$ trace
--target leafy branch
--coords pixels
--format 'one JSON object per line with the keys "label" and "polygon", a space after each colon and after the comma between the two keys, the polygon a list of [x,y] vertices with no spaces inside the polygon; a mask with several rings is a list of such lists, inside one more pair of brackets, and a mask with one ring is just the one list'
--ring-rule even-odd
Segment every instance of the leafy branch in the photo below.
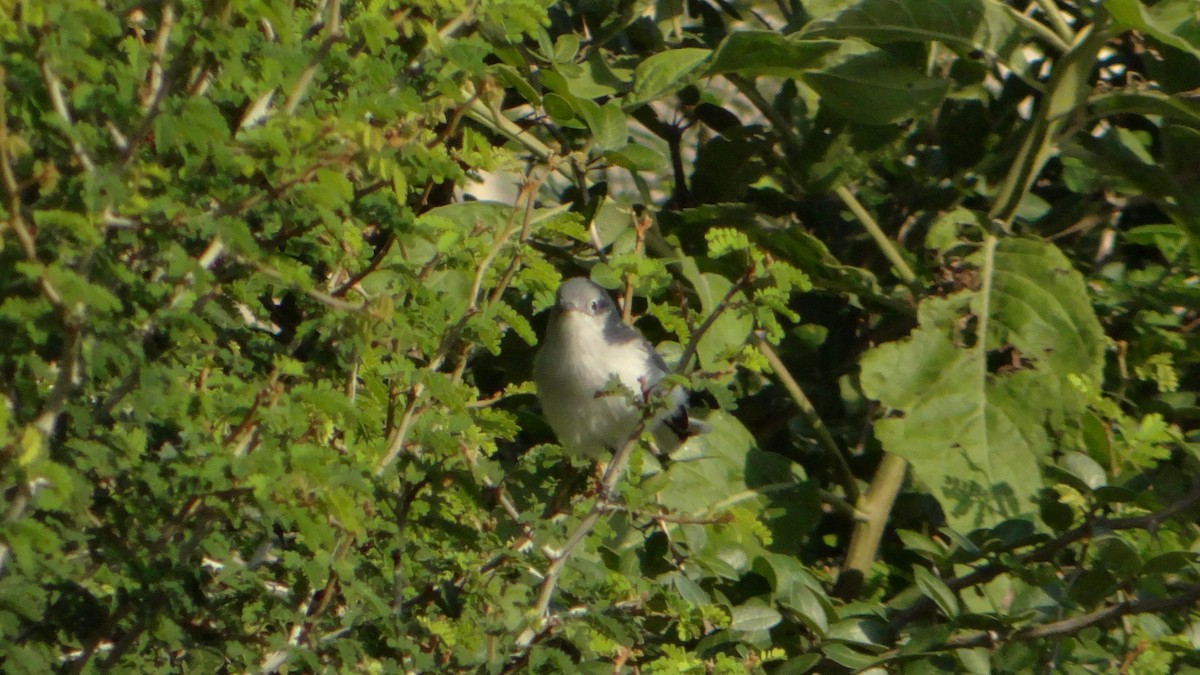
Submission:
{"label": "leafy branch", "polygon": [[[1176,501],[1157,511],[1143,515],[1117,518],[1102,518],[1090,519],[1078,526],[1017,556],[1012,560],[998,560],[985,564],[966,574],[945,581],[946,586],[955,591],[984,584],[1001,575],[1033,564],[1050,562],[1070,545],[1094,536],[1100,532],[1138,529],[1153,531],[1169,520],[1178,516],[1189,516],[1188,512],[1200,506],[1200,481],[1195,481],[1188,492]],[[889,620],[889,625],[894,631],[935,610],[936,606],[930,598],[923,596],[911,605],[895,613]],[[1017,543],[1012,550],[1029,545]]]}

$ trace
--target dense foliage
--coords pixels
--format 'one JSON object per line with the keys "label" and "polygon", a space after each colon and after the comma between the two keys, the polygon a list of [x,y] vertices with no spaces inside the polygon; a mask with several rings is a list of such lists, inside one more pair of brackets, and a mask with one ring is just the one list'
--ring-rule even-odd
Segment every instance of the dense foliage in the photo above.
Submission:
{"label": "dense foliage", "polygon": [[[1200,669],[1200,452],[1200,19],[1192,0],[908,0],[586,0],[126,2],[8,0],[0,18],[0,668],[7,671],[805,672],[868,669],[1157,673]],[[564,456],[538,412],[529,381],[532,356],[558,281],[579,274],[605,285],[695,391],[697,410],[713,429],[661,462],[636,437],[600,468]]]}

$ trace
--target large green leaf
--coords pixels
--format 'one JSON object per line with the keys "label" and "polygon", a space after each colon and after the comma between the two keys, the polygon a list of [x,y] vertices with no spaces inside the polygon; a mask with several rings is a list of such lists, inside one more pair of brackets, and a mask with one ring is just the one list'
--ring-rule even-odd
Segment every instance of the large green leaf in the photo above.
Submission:
{"label": "large green leaf", "polygon": [[625,106],[631,108],[672,92],[690,83],[692,74],[711,56],[711,50],[698,48],[680,48],[658,53],[641,62],[635,69],[633,89],[625,101]]}
{"label": "large green leaf", "polygon": [[942,101],[949,89],[949,80],[931,77],[883,51],[857,41],[845,43],[837,58],[830,57],[831,63],[823,69],[807,72],[802,80],[819,93],[823,105],[849,120],[865,124],[890,124],[928,112]]}
{"label": "large green leaf", "polygon": [[771,31],[736,31],[726,37],[717,50],[708,69],[710,75],[733,72],[751,76],[762,75],[797,77],[807,68],[815,67],[826,54],[836,51],[838,43],[832,40],[799,40]]}
{"label": "large green leaf", "polygon": [[877,43],[902,41],[926,43],[937,41],[955,47],[980,50],[1005,60],[1021,42],[1015,21],[998,4],[975,0],[863,0],[833,15],[810,23],[801,33],[806,38],[831,38],[858,37]]}
{"label": "large green leaf", "polygon": [[876,424],[876,434],[887,450],[910,460],[915,474],[939,500],[951,525],[959,530],[992,525],[1006,518],[1035,512],[1034,498],[1041,485],[1040,460],[1057,447],[1055,440],[1075,423],[1084,408],[1084,398],[1068,380],[1074,375],[1098,383],[1103,360],[1103,332],[1092,310],[1082,279],[1056,247],[1034,239],[989,239],[966,262],[978,271],[978,284],[951,296],[926,299],[919,307],[919,325],[908,339],[878,346],[862,359],[862,384],[865,392],[890,408],[894,414]]}

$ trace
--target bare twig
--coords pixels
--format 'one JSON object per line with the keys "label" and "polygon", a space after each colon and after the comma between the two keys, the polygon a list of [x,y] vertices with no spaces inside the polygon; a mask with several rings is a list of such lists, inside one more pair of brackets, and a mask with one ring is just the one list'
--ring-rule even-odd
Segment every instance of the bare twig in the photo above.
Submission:
{"label": "bare twig", "polygon": [[416,383],[409,389],[408,401],[400,421],[396,428],[392,433],[388,449],[376,468],[375,477],[381,476],[394,461],[404,449],[410,427],[417,411],[418,403],[424,391],[424,386],[420,383]]}
{"label": "bare twig", "polygon": [[689,368],[690,362],[695,356],[701,339],[724,312],[732,305],[732,301],[736,294],[742,291],[749,282],[749,272],[734,283],[698,328],[693,331],[674,370],[674,374],[682,374]]}
{"label": "bare twig", "polygon": [[53,306],[61,307],[63,302],[60,293],[55,285],[47,276],[44,266],[38,257],[34,235],[29,229],[22,215],[23,205],[21,201],[21,193],[9,153],[9,132],[7,120],[7,84],[6,71],[0,66],[0,177],[7,192],[9,217],[6,223],[16,237],[26,259],[42,270],[39,276],[39,283],[43,295]]}

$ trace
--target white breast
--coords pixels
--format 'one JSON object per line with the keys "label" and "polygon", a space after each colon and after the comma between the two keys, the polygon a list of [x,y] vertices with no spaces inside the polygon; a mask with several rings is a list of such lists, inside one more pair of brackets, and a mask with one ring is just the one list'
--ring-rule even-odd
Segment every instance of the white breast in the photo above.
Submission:
{"label": "white breast", "polygon": [[[556,326],[552,326],[537,356],[534,373],[540,401],[546,417],[564,447],[575,454],[594,457],[622,446],[632,433],[640,418],[640,411],[630,403],[629,392],[596,395],[606,390],[614,375],[638,400],[666,374],[648,365],[648,346],[636,341],[614,345],[606,342],[596,318],[573,312],[564,312]],[[682,401],[685,394],[678,390],[671,393]]]}

